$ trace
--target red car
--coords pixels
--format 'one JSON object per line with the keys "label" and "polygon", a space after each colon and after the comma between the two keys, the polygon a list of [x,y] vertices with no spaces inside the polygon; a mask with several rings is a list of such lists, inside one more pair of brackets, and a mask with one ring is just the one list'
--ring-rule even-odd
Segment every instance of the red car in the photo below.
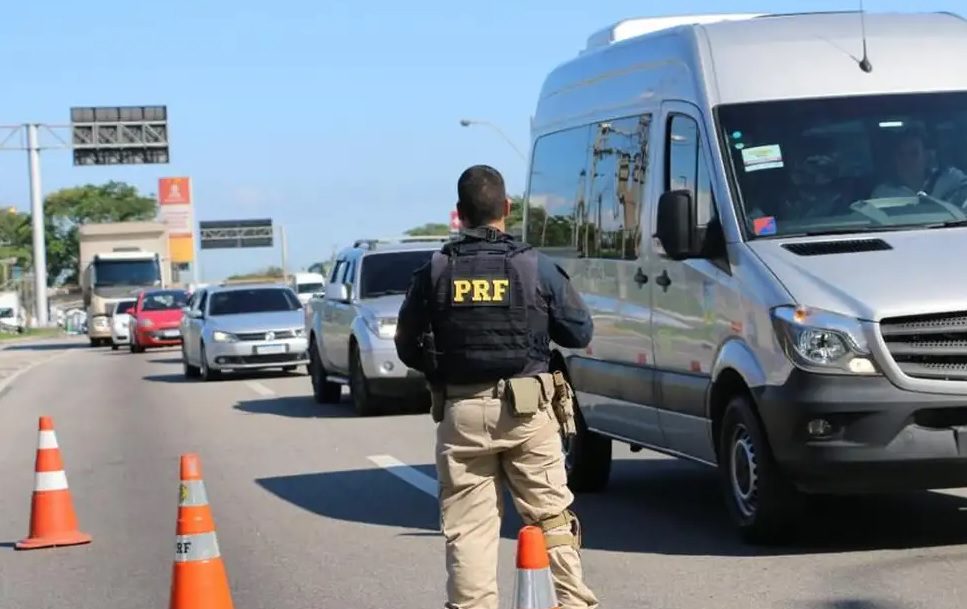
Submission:
{"label": "red car", "polygon": [[131,353],[139,353],[148,348],[160,348],[180,345],[182,341],[180,325],[189,294],[183,290],[157,289],[142,292],[132,313],[130,347]]}

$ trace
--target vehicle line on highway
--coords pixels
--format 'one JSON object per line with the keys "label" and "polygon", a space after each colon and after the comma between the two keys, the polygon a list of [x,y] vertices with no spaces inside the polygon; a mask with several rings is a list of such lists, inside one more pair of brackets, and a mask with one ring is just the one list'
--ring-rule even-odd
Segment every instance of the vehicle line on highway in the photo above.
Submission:
{"label": "vehicle line on highway", "polygon": [[257,381],[249,380],[251,381],[246,381],[246,386],[247,386],[256,393],[262,396],[266,396],[267,397],[276,395],[274,391],[265,385]]}
{"label": "vehicle line on highway", "polygon": [[438,483],[436,479],[421,472],[390,455],[372,455],[367,457],[369,461],[380,467],[401,480],[434,498],[438,497]]}

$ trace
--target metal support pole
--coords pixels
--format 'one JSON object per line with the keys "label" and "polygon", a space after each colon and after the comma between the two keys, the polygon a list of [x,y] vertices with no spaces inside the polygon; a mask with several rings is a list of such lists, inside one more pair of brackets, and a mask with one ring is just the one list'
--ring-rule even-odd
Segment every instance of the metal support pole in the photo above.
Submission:
{"label": "metal support pole", "polygon": [[288,283],[287,262],[287,243],[285,230],[283,225],[279,224],[281,252],[281,259],[283,279],[283,283]]}
{"label": "metal support pole", "polygon": [[41,186],[40,159],[40,150],[38,140],[38,124],[26,124],[28,149],[28,159],[33,235],[33,248],[35,291],[34,297],[35,305],[35,324],[39,327],[46,327],[48,323],[47,279],[45,239],[45,222]]}

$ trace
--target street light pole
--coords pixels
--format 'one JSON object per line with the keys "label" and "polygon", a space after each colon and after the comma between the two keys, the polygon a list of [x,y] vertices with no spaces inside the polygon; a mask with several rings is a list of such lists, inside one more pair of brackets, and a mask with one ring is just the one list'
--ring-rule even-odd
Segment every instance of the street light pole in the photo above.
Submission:
{"label": "street light pole", "polygon": [[40,160],[40,149],[38,141],[38,124],[26,124],[27,136],[28,160],[33,236],[33,248],[35,291],[35,324],[39,327],[46,327],[48,323],[47,280],[44,214],[41,187]]}
{"label": "street light pole", "polygon": [[479,125],[486,126],[492,129],[519,155],[522,160],[526,163],[527,159],[526,155],[521,150],[505,133],[505,132],[496,125],[488,121],[483,121],[467,119],[462,119],[459,124],[464,127],[469,127],[473,125]]}

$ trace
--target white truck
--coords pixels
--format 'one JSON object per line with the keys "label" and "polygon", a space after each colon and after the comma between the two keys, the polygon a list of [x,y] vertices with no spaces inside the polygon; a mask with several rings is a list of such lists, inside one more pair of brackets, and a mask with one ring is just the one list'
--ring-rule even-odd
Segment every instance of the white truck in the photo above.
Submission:
{"label": "white truck", "polygon": [[92,346],[111,344],[111,316],[115,302],[135,297],[144,289],[169,287],[171,280],[171,269],[166,226],[159,222],[122,222],[118,223],[87,224],[80,226],[80,283],[83,290],[84,305],[87,309],[88,335]]}

